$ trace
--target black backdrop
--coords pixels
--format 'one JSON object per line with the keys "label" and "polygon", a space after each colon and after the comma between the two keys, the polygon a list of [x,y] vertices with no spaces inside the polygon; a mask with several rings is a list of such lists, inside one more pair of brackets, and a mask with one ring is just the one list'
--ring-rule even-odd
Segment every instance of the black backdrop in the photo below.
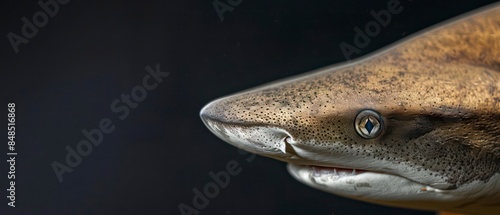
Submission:
{"label": "black backdrop", "polygon": [[[339,47],[342,41],[352,43],[355,25],[361,27],[373,19],[369,11],[387,9],[387,1],[350,0],[346,1],[321,0],[317,1],[243,1],[225,14],[222,22],[210,0],[202,1],[61,1],[58,10],[44,21],[38,1],[3,1],[1,8],[1,108],[6,116],[8,102],[16,102],[16,208],[7,207],[8,174],[6,129],[7,118],[3,119],[4,141],[0,141],[0,214],[181,214],[178,208],[181,203],[193,207],[194,189],[201,189],[213,180],[208,173],[222,171],[231,160],[238,162],[242,172],[231,177],[228,185],[212,198],[199,214],[429,214],[433,213],[384,207],[338,197],[312,189],[292,179],[286,171],[284,163],[258,156],[250,162],[233,147],[224,143],[209,132],[199,118],[198,113],[202,106],[215,98],[268,82],[346,60]],[[391,21],[356,57],[369,53],[432,25],[493,2],[460,0],[423,2],[400,0],[404,11],[393,16]],[[59,181],[51,165],[55,162],[66,164],[67,147],[74,149],[86,138],[82,131],[98,128],[101,119],[110,119],[115,129],[103,137],[100,145],[93,147],[91,153]],[[137,93],[147,72],[144,68],[149,65],[154,69],[156,65],[170,74],[135,107],[129,109],[129,115],[111,110],[110,105],[123,94]],[[8,38],[14,34],[22,36],[23,16],[30,20],[35,16],[39,18],[37,33],[26,31],[29,37],[19,45],[17,54]]]}

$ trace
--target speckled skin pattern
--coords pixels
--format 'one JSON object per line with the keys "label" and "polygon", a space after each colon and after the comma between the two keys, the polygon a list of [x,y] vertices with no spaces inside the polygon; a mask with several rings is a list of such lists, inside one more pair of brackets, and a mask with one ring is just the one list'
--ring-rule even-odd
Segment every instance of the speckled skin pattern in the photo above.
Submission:
{"label": "speckled skin pattern", "polygon": [[[214,121],[225,125],[276,127],[286,130],[294,141],[300,143],[304,150],[324,150],[332,156],[353,157],[353,162],[347,167],[372,170],[403,176],[423,184],[428,183],[414,177],[415,171],[439,178],[445,183],[434,185],[441,189],[453,189],[473,181],[486,181],[495,173],[500,171],[500,7],[481,14],[467,17],[399,43],[392,48],[344,66],[328,68],[289,80],[264,86],[218,100],[204,111]],[[353,124],[356,115],[363,109],[371,109],[381,114],[385,125],[381,134],[373,139],[362,138],[356,133]],[[263,148],[254,152],[288,162],[310,164],[333,165],[319,160],[304,160],[265,153]],[[384,166],[355,166],[358,157],[380,161]],[[401,164],[409,165],[412,174],[389,168]],[[294,154],[293,150],[287,148],[287,153]]]}

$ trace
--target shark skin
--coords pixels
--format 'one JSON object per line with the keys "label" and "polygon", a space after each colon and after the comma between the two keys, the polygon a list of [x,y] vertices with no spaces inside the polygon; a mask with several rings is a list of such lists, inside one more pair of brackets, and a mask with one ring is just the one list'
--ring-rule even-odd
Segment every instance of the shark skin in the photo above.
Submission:
{"label": "shark skin", "polygon": [[[467,214],[496,214],[500,209],[500,4],[494,4],[419,33],[412,37],[366,57],[344,64],[322,68],[300,76],[279,81],[215,100],[201,110],[200,115],[206,126],[222,140],[247,151],[286,162],[289,173],[297,180],[311,187],[340,196],[389,206]],[[373,117],[358,124],[357,118],[365,109]],[[377,135],[362,137],[356,123],[365,129],[360,132],[378,131]]]}

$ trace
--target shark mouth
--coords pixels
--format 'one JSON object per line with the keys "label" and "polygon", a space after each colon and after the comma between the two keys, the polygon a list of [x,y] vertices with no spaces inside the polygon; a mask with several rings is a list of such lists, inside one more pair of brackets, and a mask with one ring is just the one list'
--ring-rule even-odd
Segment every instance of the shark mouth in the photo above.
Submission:
{"label": "shark mouth", "polygon": [[321,177],[325,176],[330,177],[342,177],[355,176],[369,171],[366,170],[358,169],[341,168],[337,167],[329,167],[321,166],[309,165],[306,167],[310,168],[310,176],[313,177]]}

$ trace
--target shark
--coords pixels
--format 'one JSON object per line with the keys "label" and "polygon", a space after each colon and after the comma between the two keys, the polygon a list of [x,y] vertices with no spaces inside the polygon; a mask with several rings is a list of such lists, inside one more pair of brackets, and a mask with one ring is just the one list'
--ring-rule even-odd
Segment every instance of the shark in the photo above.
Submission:
{"label": "shark", "polygon": [[249,152],[286,162],[288,171],[292,177],[313,188],[341,196],[382,205],[423,210],[442,211],[464,214],[494,214],[500,212],[500,3],[468,13],[423,31],[372,54],[342,64],[325,67],[297,76],[274,82],[214,100],[202,108],[200,117],[209,130],[226,142]]}

